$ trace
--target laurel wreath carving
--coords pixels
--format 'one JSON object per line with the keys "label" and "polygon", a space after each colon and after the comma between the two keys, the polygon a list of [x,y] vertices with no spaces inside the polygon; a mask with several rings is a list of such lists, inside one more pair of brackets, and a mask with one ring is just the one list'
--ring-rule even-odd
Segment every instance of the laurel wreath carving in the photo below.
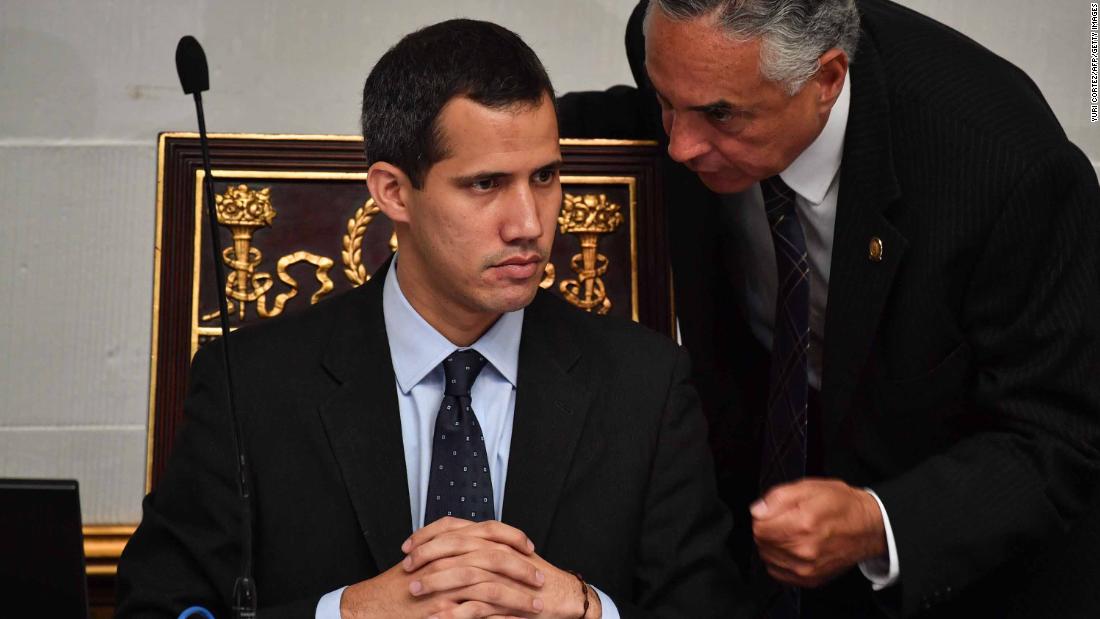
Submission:
{"label": "laurel wreath carving", "polygon": [[357,210],[347,224],[347,233],[343,236],[341,257],[345,266],[344,273],[354,286],[359,286],[369,281],[370,276],[361,260],[362,245],[367,228],[373,219],[381,210],[370,197],[364,205]]}

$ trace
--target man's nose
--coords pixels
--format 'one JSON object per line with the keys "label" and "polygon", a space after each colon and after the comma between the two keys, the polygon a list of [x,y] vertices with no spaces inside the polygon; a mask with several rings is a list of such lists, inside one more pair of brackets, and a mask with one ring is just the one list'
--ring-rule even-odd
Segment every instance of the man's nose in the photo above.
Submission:
{"label": "man's nose", "polygon": [[685,163],[706,153],[710,147],[701,132],[687,116],[672,112],[668,130],[669,141],[668,152],[670,158],[681,163]]}
{"label": "man's nose", "polygon": [[505,242],[536,239],[542,236],[543,229],[539,214],[537,197],[529,183],[516,183],[507,217],[502,228],[502,237]]}

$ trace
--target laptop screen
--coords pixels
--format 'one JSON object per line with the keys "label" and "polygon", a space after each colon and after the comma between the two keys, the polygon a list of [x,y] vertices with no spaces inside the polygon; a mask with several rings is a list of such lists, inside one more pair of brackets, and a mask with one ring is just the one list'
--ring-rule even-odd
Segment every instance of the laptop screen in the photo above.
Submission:
{"label": "laptop screen", "polygon": [[51,617],[88,617],[88,609],[78,484],[75,480],[42,480],[0,479],[0,582],[10,596],[3,604],[9,611],[13,603],[34,612],[34,616]]}

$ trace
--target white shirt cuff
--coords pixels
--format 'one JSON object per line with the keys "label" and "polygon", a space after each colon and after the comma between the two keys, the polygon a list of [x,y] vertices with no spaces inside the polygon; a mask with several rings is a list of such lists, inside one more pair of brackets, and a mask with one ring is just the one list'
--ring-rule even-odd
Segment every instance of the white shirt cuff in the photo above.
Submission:
{"label": "white shirt cuff", "polygon": [[341,619],[340,605],[345,586],[328,593],[321,597],[317,605],[315,612],[315,619]]}
{"label": "white shirt cuff", "polygon": [[872,584],[872,590],[879,591],[896,583],[900,575],[900,569],[895,540],[890,521],[883,503],[876,493],[868,488],[864,488],[875,500],[879,508],[884,526],[887,545],[887,555],[875,557],[859,563],[859,568],[862,573]]}
{"label": "white shirt cuff", "polygon": [[620,615],[612,599],[593,585],[592,588],[598,596],[602,607],[602,619],[620,619]]}

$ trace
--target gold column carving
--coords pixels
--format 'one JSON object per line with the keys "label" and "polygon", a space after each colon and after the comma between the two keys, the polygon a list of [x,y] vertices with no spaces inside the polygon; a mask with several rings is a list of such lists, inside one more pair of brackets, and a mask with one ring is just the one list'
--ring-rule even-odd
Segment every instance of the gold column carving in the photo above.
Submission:
{"label": "gold column carving", "polygon": [[[311,297],[311,303],[316,303],[335,287],[327,272],[335,265],[331,258],[304,251],[293,252],[280,258],[276,264],[278,278],[289,287],[288,292],[277,294],[270,310],[267,304],[267,293],[275,283],[269,273],[255,271],[262,260],[262,252],[251,244],[253,235],[257,229],[271,226],[276,214],[270,200],[270,187],[254,190],[243,184],[228,187],[224,194],[215,196],[218,223],[232,231],[233,245],[223,250],[223,262],[232,269],[227,278],[225,292],[230,313],[236,309],[239,319],[244,320],[248,304],[255,302],[257,314],[262,318],[275,317],[283,312],[286,302],[298,294],[298,283],[288,272],[289,267],[300,262],[306,262],[315,266],[315,276],[321,286]],[[204,321],[217,318],[219,311],[201,316]]]}
{"label": "gold column carving", "polygon": [[599,314],[608,314],[613,304],[607,296],[602,278],[609,266],[609,259],[598,252],[598,242],[601,235],[613,233],[624,221],[619,205],[608,201],[605,194],[574,195],[565,193],[563,207],[558,219],[559,228],[562,233],[570,233],[579,237],[581,253],[574,255],[569,264],[578,277],[561,281],[559,288],[566,300],[578,307],[590,312],[594,310]]}

